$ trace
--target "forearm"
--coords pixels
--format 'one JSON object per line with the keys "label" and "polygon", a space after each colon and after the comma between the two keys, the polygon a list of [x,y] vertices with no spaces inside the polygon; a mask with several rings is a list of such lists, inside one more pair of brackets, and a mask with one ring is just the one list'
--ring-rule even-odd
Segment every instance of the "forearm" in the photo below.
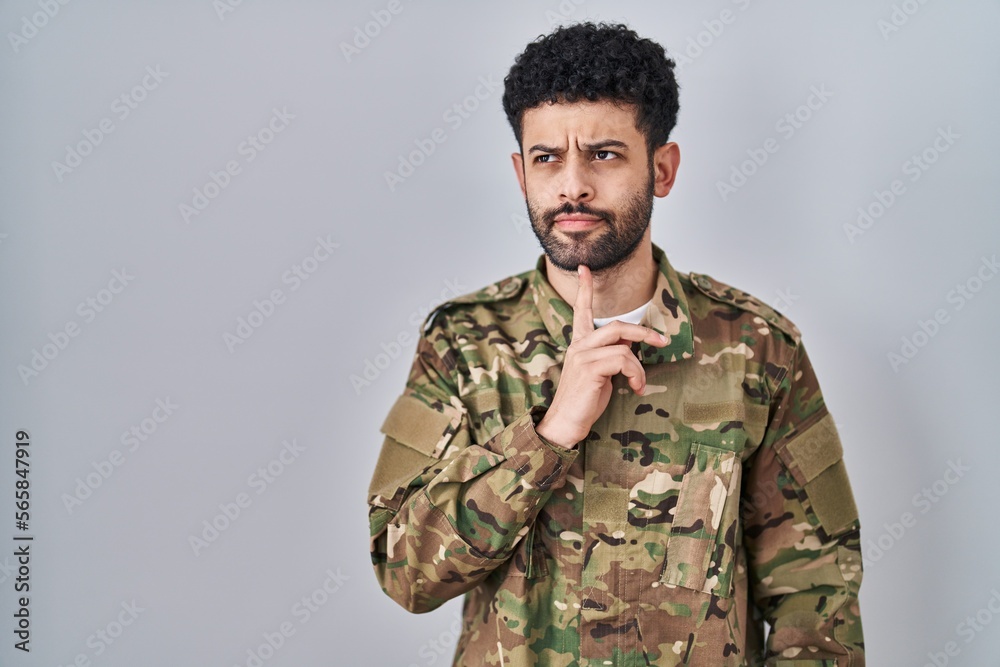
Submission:
{"label": "forearm", "polygon": [[775,554],[780,565],[761,573],[765,578],[757,585],[755,594],[772,628],[767,641],[767,667],[859,667],[866,664],[858,594],[862,577],[859,529],[832,541],[801,552]]}
{"label": "forearm", "polygon": [[520,539],[528,530],[554,488],[562,485],[576,450],[563,450],[545,441],[534,431],[535,421],[542,414],[537,409],[518,418],[483,445],[471,445],[416,480],[397,511],[374,505],[370,512],[373,564],[385,593],[412,612],[428,611],[470,589],[509,558]]}

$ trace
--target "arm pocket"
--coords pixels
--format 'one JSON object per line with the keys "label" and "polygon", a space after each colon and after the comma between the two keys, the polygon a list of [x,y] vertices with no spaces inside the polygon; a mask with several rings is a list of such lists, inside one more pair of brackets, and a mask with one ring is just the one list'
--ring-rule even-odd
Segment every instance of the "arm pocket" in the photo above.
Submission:
{"label": "arm pocket", "polygon": [[662,583],[681,586],[726,598],[732,595],[732,579],[739,528],[738,519],[738,503],[740,495],[741,462],[735,451],[693,442],[686,464],[667,541],[665,562],[660,579]]}
{"label": "arm pocket", "polygon": [[404,393],[394,403],[382,425],[381,432],[419,452],[435,458],[442,458],[446,451],[448,442],[459,430],[464,412],[464,408],[439,402],[431,406],[409,393]]}
{"label": "arm pocket", "polygon": [[380,429],[385,436],[368,492],[369,504],[398,511],[412,481],[445,456],[453,452],[452,446],[458,443],[463,411],[452,405],[438,404],[432,407],[410,393],[404,393],[397,398]]}
{"label": "arm pocket", "polygon": [[849,529],[859,518],[858,510],[855,502],[844,462],[842,445],[831,415],[828,413],[791,440],[776,445],[775,453],[804,492],[824,534],[824,541]]}

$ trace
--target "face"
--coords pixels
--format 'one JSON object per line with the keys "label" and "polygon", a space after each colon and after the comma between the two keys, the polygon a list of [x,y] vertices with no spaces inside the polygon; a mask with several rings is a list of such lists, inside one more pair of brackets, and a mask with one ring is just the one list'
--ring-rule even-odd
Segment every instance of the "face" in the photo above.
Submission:
{"label": "face", "polygon": [[665,196],[672,184],[677,158],[676,143],[657,148],[652,160],[648,156],[644,135],[635,127],[636,109],[633,105],[617,106],[607,101],[544,104],[524,112],[522,124],[523,159],[519,152],[512,156],[534,231],[550,261],[559,268],[575,272],[579,263],[598,271],[617,266],[629,257],[643,239],[649,224],[654,196]]}

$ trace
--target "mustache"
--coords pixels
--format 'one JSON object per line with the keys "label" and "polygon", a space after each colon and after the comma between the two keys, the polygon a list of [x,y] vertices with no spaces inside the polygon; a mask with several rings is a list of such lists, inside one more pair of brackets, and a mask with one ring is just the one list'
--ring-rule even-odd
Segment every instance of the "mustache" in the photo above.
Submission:
{"label": "mustache", "polygon": [[546,211],[543,217],[548,226],[554,225],[556,216],[561,215],[568,215],[575,214],[588,215],[602,218],[612,224],[615,220],[614,215],[609,212],[591,208],[584,203],[574,206],[567,202],[558,208]]}

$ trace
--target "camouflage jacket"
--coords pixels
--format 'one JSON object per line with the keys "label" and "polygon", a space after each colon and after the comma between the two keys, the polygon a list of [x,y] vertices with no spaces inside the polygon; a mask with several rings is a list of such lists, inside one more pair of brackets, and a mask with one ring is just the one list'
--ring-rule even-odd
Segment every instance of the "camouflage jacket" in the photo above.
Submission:
{"label": "camouflage jacket", "polygon": [[[675,272],[660,247],[652,246],[660,269],[653,303],[641,322],[667,336],[667,346],[632,345],[646,372],[647,395],[637,396],[617,374],[609,405],[586,438],[569,451],[545,441],[533,430],[553,398],[572,328],[572,309],[546,280],[544,264],[443,304],[426,319],[407,383],[382,425],[383,443],[368,496],[372,562],[383,591],[410,612],[425,612],[466,593],[454,665],[546,666],[642,665],[836,667],[865,665],[858,593],[862,577],[860,522],[844,464],[841,443],[795,324],[756,298],[702,274]],[[764,620],[772,627],[765,641]]]}

